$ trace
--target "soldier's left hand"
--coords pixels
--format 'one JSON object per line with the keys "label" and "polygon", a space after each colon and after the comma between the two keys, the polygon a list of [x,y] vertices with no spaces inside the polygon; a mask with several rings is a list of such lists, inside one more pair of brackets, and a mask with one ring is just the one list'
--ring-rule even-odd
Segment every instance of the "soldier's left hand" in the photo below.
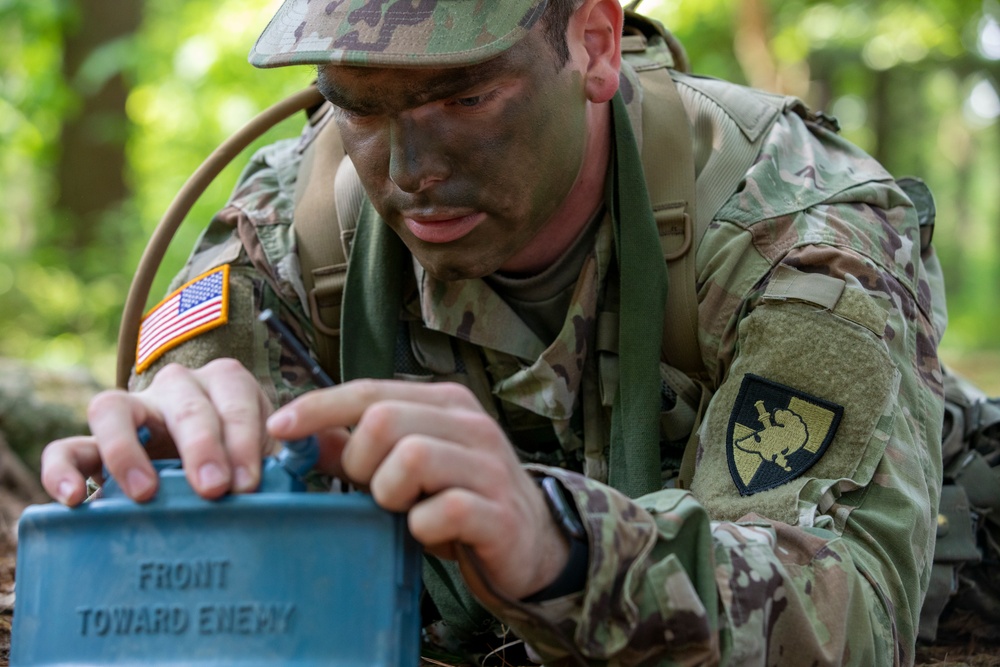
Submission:
{"label": "soldier's left hand", "polygon": [[460,385],[364,380],[351,382],[306,394],[277,411],[268,421],[268,431],[277,439],[293,439],[317,433],[322,447],[321,466],[369,489],[378,504],[389,511],[407,512],[410,532],[431,553],[446,558],[458,559],[471,590],[486,601],[490,597],[468,562],[461,558],[459,544],[471,548],[495,590],[517,600],[544,588],[556,578],[568,560],[568,542],[558,530],[538,486],[524,470],[502,429],[481,407],[471,391]]}

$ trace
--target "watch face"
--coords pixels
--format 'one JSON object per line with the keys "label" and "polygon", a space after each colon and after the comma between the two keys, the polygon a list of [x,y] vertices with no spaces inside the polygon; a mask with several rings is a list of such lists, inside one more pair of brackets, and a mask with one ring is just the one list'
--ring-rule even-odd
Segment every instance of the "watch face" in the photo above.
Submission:
{"label": "watch face", "polygon": [[586,541],[586,534],[575,506],[566,496],[566,492],[561,483],[554,477],[547,476],[540,478],[539,483],[551,513],[564,535],[571,540]]}

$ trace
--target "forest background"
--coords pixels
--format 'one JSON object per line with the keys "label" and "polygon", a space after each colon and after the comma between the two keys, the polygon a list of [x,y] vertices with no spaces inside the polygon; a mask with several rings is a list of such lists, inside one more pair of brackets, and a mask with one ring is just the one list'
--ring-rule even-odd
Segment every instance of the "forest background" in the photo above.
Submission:
{"label": "forest background", "polygon": [[[311,82],[309,67],[259,71],[246,64],[246,53],[281,1],[277,0],[0,0],[0,355],[52,367],[86,368],[105,387],[114,383],[114,352],[122,304],[143,247],[176,192],[205,156],[258,111]],[[663,21],[685,44],[695,71],[797,96],[839,118],[845,136],[873,154],[895,174],[925,178],[935,193],[938,207],[935,242],[946,273],[951,324],[943,343],[945,360],[994,395],[1000,395],[1000,4],[995,0],[850,1],[758,0],[645,0],[639,9]],[[223,205],[244,160],[237,160],[198,202],[171,247],[150,297],[155,304],[212,214]],[[267,140],[298,134],[303,119],[297,116],[270,133]]]}

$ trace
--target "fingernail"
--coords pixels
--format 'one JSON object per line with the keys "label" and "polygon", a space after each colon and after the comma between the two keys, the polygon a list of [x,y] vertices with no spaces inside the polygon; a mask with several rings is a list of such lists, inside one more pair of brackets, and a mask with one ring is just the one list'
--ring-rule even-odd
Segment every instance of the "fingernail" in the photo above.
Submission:
{"label": "fingernail", "polygon": [[150,491],[154,484],[154,480],[145,472],[139,469],[130,469],[126,475],[126,485],[130,496],[135,497],[139,497],[143,496]]}
{"label": "fingernail", "polygon": [[217,487],[224,484],[227,480],[225,474],[220,466],[212,461],[201,466],[198,472],[199,482],[203,489],[209,489]]}
{"label": "fingernail", "polygon": [[74,492],[76,487],[71,480],[64,480],[59,483],[57,491],[57,500],[66,505]]}
{"label": "fingernail", "polygon": [[235,479],[235,490],[238,492],[249,492],[254,490],[256,486],[255,480],[248,469],[245,467],[241,466],[236,468],[234,475]]}
{"label": "fingernail", "polygon": [[280,411],[273,414],[267,421],[268,430],[281,432],[292,427],[294,423],[294,416],[289,412],[282,412]]}

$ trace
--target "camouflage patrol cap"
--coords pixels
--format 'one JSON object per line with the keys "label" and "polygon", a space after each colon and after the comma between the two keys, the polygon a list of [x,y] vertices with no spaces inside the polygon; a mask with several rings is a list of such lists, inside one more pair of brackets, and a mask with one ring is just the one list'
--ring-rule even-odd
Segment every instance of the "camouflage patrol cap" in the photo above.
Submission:
{"label": "camouflage patrol cap", "polygon": [[523,38],[544,12],[548,0],[286,0],[251,50],[249,60],[254,66],[265,68],[299,64],[332,64],[407,67],[468,65],[481,62],[499,54]]}

